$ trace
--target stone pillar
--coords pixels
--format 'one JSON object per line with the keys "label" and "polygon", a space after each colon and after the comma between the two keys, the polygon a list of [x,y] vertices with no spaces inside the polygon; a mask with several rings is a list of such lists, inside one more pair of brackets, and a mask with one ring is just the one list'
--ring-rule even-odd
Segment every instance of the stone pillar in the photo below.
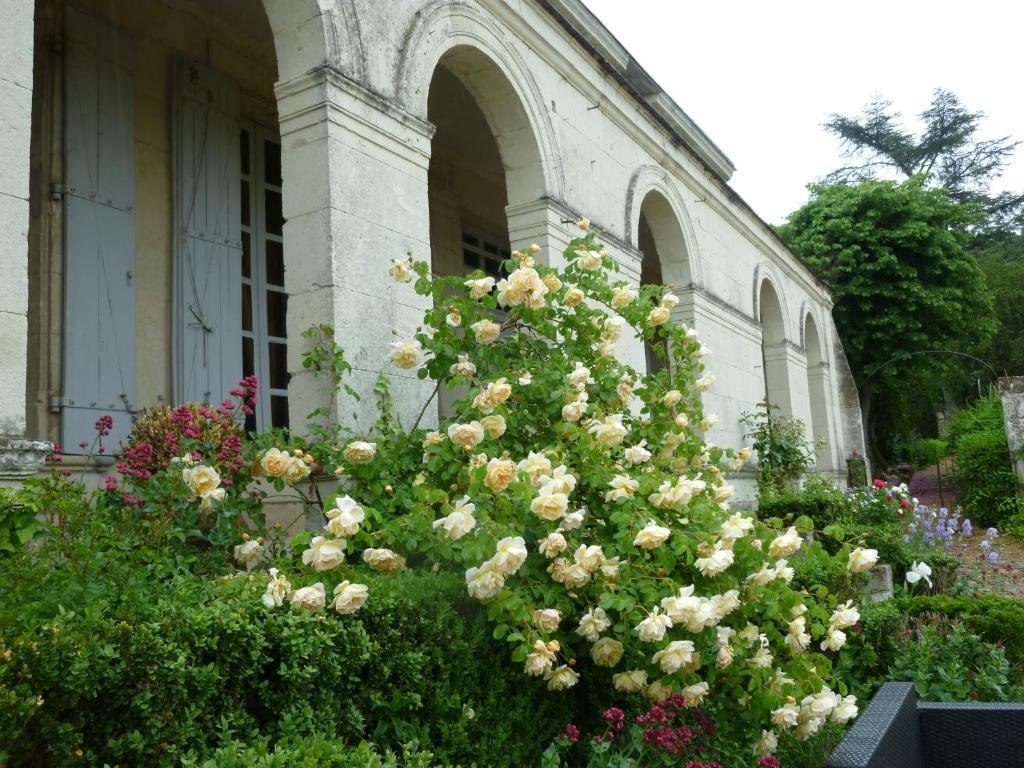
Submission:
{"label": "stone pillar", "polygon": [[25,440],[26,423],[28,300],[29,167],[32,122],[34,11],[34,0],[3,0],[0,5],[5,21],[0,36],[0,275],[0,373],[0,481],[30,477],[40,466],[49,448],[49,444]]}
{"label": "stone pillar", "polygon": [[[432,125],[404,112],[331,69],[322,68],[278,84],[284,190],[286,287],[289,295],[288,316],[289,344],[290,418],[293,428],[301,428],[311,410],[326,400],[325,386],[301,367],[306,345],[300,334],[312,325],[331,324],[353,370],[350,383],[361,396],[359,402],[342,395],[334,417],[368,435],[376,421],[376,400],[372,390],[381,371],[389,373],[396,412],[405,427],[411,427],[434,386],[389,363],[391,341],[412,338],[431,299],[417,295],[411,284],[396,283],[387,273],[392,260],[410,251],[417,260],[430,260],[428,173]],[[427,408],[424,424],[436,419],[436,408]]]}
{"label": "stone pillar", "polygon": [[1019,496],[1024,496],[1024,376],[999,378],[998,383],[1003,409],[1005,429],[1010,453],[1013,458],[1016,481],[1017,492]]}
{"label": "stone pillar", "polygon": [[830,371],[827,363],[823,362],[807,368],[807,380],[811,420],[807,425],[809,433],[819,430],[818,434],[811,434],[815,441],[823,439],[824,445],[815,445],[816,471],[833,473],[839,469],[839,461],[835,453],[835,447],[837,443],[833,422],[829,415],[827,398],[832,389]]}

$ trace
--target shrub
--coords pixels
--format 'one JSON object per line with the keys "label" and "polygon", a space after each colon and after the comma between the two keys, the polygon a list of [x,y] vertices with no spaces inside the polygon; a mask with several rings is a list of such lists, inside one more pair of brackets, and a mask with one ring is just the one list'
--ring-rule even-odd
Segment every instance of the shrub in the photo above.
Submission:
{"label": "shrub", "polygon": [[759,500],[758,509],[759,515],[762,519],[777,518],[784,520],[794,520],[804,515],[814,521],[814,529],[821,530],[832,524],[847,524],[853,521],[851,506],[846,494],[825,478],[810,477],[801,490],[791,490],[778,494],[764,496]]}
{"label": "shrub", "polygon": [[993,594],[978,594],[967,597],[929,596],[897,598],[895,605],[908,616],[916,617],[934,613],[961,621],[965,627],[988,642],[1004,647],[1009,661],[1019,670],[1024,670],[1024,602],[1015,599]]}
{"label": "shrub", "polygon": [[993,525],[1002,525],[1004,521],[999,516],[1000,507],[1015,495],[1015,478],[1010,461],[1005,433],[1001,425],[999,428],[965,434],[958,440],[957,447],[958,464],[958,497],[967,512],[977,524],[986,526]]}
{"label": "shrub", "polygon": [[[174,765],[187,754],[197,765],[292,765],[322,754],[329,765],[358,765],[329,741],[356,743],[364,738],[394,749],[413,739],[436,750],[438,762],[517,766],[536,762],[540,744],[571,718],[577,697],[555,697],[523,689],[521,671],[492,640],[482,611],[465,597],[460,579],[421,573],[369,580],[376,598],[357,615],[327,621],[300,611],[268,611],[258,604],[264,580],[241,575],[220,583],[183,577],[164,583],[128,580],[122,572],[84,586],[39,564],[4,573],[0,585],[4,606],[0,619],[0,747],[10,766],[64,764],[81,751],[80,765]],[[262,746],[239,747],[262,739]]]}
{"label": "shrub", "polygon": [[949,445],[945,439],[935,438],[924,438],[910,442],[907,446],[908,461],[917,468],[921,468],[934,465],[949,453]]}
{"label": "shrub", "polygon": [[742,414],[740,421],[749,431],[744,437],[751,438],[758,457],[758,490],[763,495],[785,493],[814,463],[814,447],[807,442],[805,425],[798,419],[781,415],[777,405],[764,401],[759,403],[756,411]]}
{"label": "shrub", "polygon": [[417,750],[414,744],[403,748],[401,759],[389,751],[382,755],[369,744],[363,743],[355,747],[348,746],[340,740],[316,736],[283,739],[272,746],[264,738],[250,745],[232,740],[221,745],[207,758],[198,757],[193,754],[185,755],[181,762],[181,768],[429,768],[433,764],[430,753]]}

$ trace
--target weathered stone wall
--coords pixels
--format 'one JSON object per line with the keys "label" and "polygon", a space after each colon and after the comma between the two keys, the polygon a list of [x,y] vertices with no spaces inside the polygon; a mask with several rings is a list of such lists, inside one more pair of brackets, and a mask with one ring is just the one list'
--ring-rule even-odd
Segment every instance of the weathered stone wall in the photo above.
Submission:
{"label": "weathered stone wall", "polygon": [[1018,494],[1024,496],[1024,377],[1008,377],[999,379],[998,384],[1003,408],[1005,429],[1010,452],[1014,459],[1014,466],[1017,477],[1017,484]]}

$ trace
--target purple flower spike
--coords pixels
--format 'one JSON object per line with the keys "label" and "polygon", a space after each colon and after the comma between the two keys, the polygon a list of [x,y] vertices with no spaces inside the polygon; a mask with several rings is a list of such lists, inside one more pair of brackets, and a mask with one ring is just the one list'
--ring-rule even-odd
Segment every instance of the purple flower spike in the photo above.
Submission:
{"label": "purple flower spike", "polygon": [[998,562],[999,556],[999,552],[994,550],[988,553],[988,559],[990,563],[994,565]]}
{"label": "purple flower spike", "polygon": [[965,519],[963,527],[963,534],[970,537],[973,533],[973,528],[970,519]]}

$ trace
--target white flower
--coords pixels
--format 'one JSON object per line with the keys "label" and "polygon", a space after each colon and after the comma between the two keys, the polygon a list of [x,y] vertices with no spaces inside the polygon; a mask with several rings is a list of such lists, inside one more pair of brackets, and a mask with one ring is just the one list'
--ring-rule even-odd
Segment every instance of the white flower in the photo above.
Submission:
{"label": "white flower", "polygon": [[466,572],[467,589],[470,596],[480,600],[485,600],[495,596],[504,586],[504,577],[489,559],[478,567],[469,568]]}
{"label": "white flower", "polygon": [[449,370],[451,375],[456,376],[461,376],[470,378],[476,375],[477,369],[474,363],[470,361],[467,354],[459,354],[457,362],[452,365]]}
{"label": "white flower", "polygon": [[719,419],[716,414],[710,414],[703,418],[700,425],[702,431],[707,432],[717,425]]}
{"label": "white flower", "polygon": [[370,567],[379,572],[385,574],[392,574],[404,570],[406,563],[405,558],[401,556],[389,549],[383,548],[366,548],[362,554],[362,558]]}
{"label": "white flower", "polygon": [[925,562],[914,562],[906,574],[906,581],[912,585],[923,579],[931,588],[932,582],[930,578],[932,571],[930,567]]}
{"label": "white flower", "polygon": [[688,640],[670,642],[665,648],[655,653],[652,658],[652,663],[658,664],[665,674],[673,674],[693,661],[695,656],[695,647],[693,642]]}
{"label": "white flower", "polygon": [[488,345],[494,342],[500,334],[500,325],[492,321],[485,319],[481,319],[469,327],[473,330],[476,342],[483,345]]}
{"label": "white flower", "polygon": [[720,532],[723,539],[732,540],[740,539],[753,530],[754,524],[753,520],[738,513],[733,515],[722,524]]}
{"label": "white flower", "polygon": [[411,254],[403,259],[392,259],[392,266],[388,271],[389,275],[397,281],[403,283],[408,283],[416,276],[412,268],[413,260]]}
{"label": "white flower", "polygon": [[564,530],[570,531],[579,528],[582,524],[586,514],[585,509],[581,508],[573,512],[566,515],[563,519],[561,525]]}
{"label": "white flower", "polygon": [[531,452],[528,455],[526,459],[521,460],[518,465],[518,469],[524,471],[528,476],[532,485],[536,488],[540,488],[544,484],[540,480],[545,474],[550,473],[552,466],[551,462],[541,453]]}
{"label": "white flower", "polygon": [[599,639],[601,633],[611,626],[611,622],[606,613],[602,608],[598,607],[589,611],[581,617],[579,624],[575,632],[582,637],[593,643]]}
{"label": "white flower", "polygon": [[830,619],[830,626],[839,629],[844,629],[853,626],[859,621],[860,617],[859,611],[853,605],[852,600],[847,600],[846,602],[837,606]]}
{"label": "white flower", "polygon": [[605,561],[604,553],[601,546],[597,545],[580,545],[574,554],[574,561],[590,573],[594,573]]}
{"label": "white flower", "polygon": [[686,707],[695,707],[700,705],[704,698],[709,692],[710,688],[708,682],[701,682],[684,687],[682,693]]}
{"label": "white flower", "polygon": [[549,484],[540,489],[537,496],[531,502],[531,511],[543,520],[554,521],[565,515],[568,507],[568,495],[554,490]]}
{"label": "white flower", "polygon": [[613,684],[616,690],[625,693],[636,693],[641,691],[647,682],[647,672],[642,670],[632,670],[613,675]]}
{"label": "white flower", "polygon": [[523,386],[527,386],[531,384],[533,379],[532,373],[526,370],[518,379],[519,385]]}
{"label": "white flower", "polygon": [[311,540],[310,547],[302,553],[302,562],[307,565],[311,565],[316,571],[325,571],[336,567],[344,563],[347,543],[344,539],[327,539],[321,536],[316,536]]}
{"label": "white flower", "polygon": [[771,716],[772,723],[777,727],[783,730],[794,727],[797,723],[800,710],[796,704],[796,700],[792,696],[788,696],[782,706],[772,711]]}
{"label": "white flower", "polygon": [[394,342],[392,345],[391,360],[398,368],[409,369],[417,367],[422,364],[424,358],[422,347],[417,340]]}
{"label": "white flower", "polygon": [[562,411],[562,420],[568,423],[575,423],[579,421],[586,411],[588,406],[586,399],[578,398],[563,406]]}
{"label": "white flower", "polygon": [[613,667],[617,665],[623,656],[624,650],[623,644],[619,641],[608,637],[597,640],[591,647],[591,656],[597,666],[608,667]]}
{"label": "white flower", "polygon": [[449,438],[453,443],[467,451],[471,450],[483,441],[485,433],[484,428],[480,421],[473,420],[467,423],[455,423],[449,426],[447,432]]}
{"label": "white flower", "polygon": [[540,277],[536,270],[529,267],[523,267],[511,273],[508,278],[501,280],[497,285],[498,292],[497,297],[498,303],[503,306],[516,306],[523,304],[535,310],[545,305],[544,297],[549,291],[549,287]]}
{"label": "white flower", "polygon": [[652,520],[647,523],[645,527],[638,532],[634,540],[634,545],[648,550],[656,548],[664,543],[669,537],[671,532],[669,528],[658,525],[655,521]]}
{"label": "white flower", "polygon": [[567,290],[561,302],[567,307],[572,307],[578,305],[584,300],[585,296],[584,292],[580,289],[574,287]]}
{"label": "white flower", "polygon": [[848,563],[848,568],[851,572],[858,573],[869,571],[878,562],[878,552],[874,549],[864,549],[857,547],[850,553]]}
{"label": "white flower", "polygon": [[546,558],[552,558],[567,548],[567,541],[563,535],[557,531],[550,534],[538,542],[538,549]]}
{"label": "white flower", "polygon": [[853,695],[848,695],[838,702],[831,713],[831,719],[838,724],[845,724],[857,716],[858,710],[856,703],[856,697]]}
{"label": "white flower", "polygon": [[542,487],[549,487],[552,492],[569,494],[575,489],[577,481],[575,476],[569,472],[565,465],[560,465],[549,472],[551,474],[544,474],[538,477],[537,482]]}
{"label": "white flower", "polygon": [[484,481],[485,485],[495,493],[500,493],[507,489],[517,475],[517,468],[515,463],[511,459],[505,458],[491,458],[487,465]]}
{"label": "white flower", "polygon": [[260,558],[263,552],[263,546],[256,539],[249,539],[249,540],[235,546],[233,552],[235,561],[243,565],[247,565],[257,562]]}
{"label": "white flower", "polygon": [[370,462],[375,456],[377,449],[376,443],[363,441],[354,441],[346,446],[343,453],[345,459],[355,464],[364,464]]}
{"label": "white flower", "polygon": [[802,540],[798,533],[795,526],[791,526],[784,534],[777,537],[769,544],[769,555],[773,557],[787,557],[799,550],[802,544]]}
{"label": "white flower", "polygon": [[520,536],[503,538],[497,542],[495,555],[490,562],[493,568],[504,577],[515,573],[521,568],[528,554],[524,538]]}
{"label": "white flower", "polygon": [[591,250],[577,249],[576,254],[577,258],[576,263],[582,269],[590,271],[600,268],[602,261],[602,256],[600,252]]}
{"label": "white flower", "polygon": [[580,675],[566,665],[562,665],[554,669],[547,671],[544,675],[544,679],[547,681],[549,690],[564,690],[574,686],[578,681]]}
{"label": "white flower", "polygon": [[499,414],[493,414],[484,417],[480,421],[488,437],[492,439],[498,439],[505,433],[507,426],[505,418]]}
{"label": "white flower", "polygon": [[673,408],[682,400],[682,395],[680,391],[674,389],[667,392],[661,399],[661,403],[668,407]]}
{"label": "white flower", "polygon": [[495,282],[494,277],[485,277],[483,278],[466,280],[464,283],[468,289],[469,287],[471,297],[475,299],[479,299],[485,296],[494,288]]}
{"label": "white flower", "polygon": [[611,306],[617,310],[622,309],[631,304],[637,298],[637,292],[629,286],[619,286],[613,289],[613,296],[611,302]]}
{"label": "white flower", "polygon": [[826,650],[837,651],[842,648],[846,641],[846,633],[839,629],[832,626],[827,629],[826,637],[820,644],[821,650]]}
{"label": "white flower", "polygon": [[291,602],[292,606],[301,608],[310,612],[316,612],[322,609],[326,603],[326,594],[324,586],[320,581],[312,585],[298,589],[292,595]]}
{"label": "white flower", "polygon": [[761,756],[768,756],[776,753],[778,746],[778,740],[776,734],[772,731],[763,729],[760,737],[755,745],[755,751]]}
{"label": "white flower", "polygon": [[642,440],[639,444],[626,448],[624,452],[624,456],[627,461],[634,465],[645,463],[652,457],[652,453],[646,449],[647,440]]}
{"label": "white flower", "polygon": [[331,606],[337,613],[345,615],[354,613],[365,604],[368,596],[368,586],[361,584],[352,584],[347,580],[343,580],[334,589],[334,599]]}
{"label": "white flower", "polygon": [[542,631],[550,633],[554,632],[558,629],[561,619],[561,611],[552,607],[547,609],[539,609],[533,611],[533,622],[536,627]]}
{"label": "white flower", "polygon": [[216,490],[221,485],[221,477],[215,468],[200,465],[182,469],[182,480],[190,489],[194,498],[200,498]]}
{"label": "white flower", "polygon": [[452,510],[448,515],[433,522],[432,527],[435,529],[443,527],[449,539],[454,541],[459,539],[471,531],[476,525],[476,520],[473,514],[475,510],[475,505],[471,503],[468,496],[464,496],[461,500],[457,501]]}
{"label": "white flower", "polygon": [[592,379],[590,369],[584,366],[582,362],[576,361],[574,370],[565,376],[566,383],[575,389],[580,390],[584,389],[587,384],[593,384],[594,380]]}
{"label": "white flower", "polygon": [[365,519],[365,511],[349,495],[340,496],[334,499],[334,508],[327,511],[328,522],[324,529],[338,537],[351,536],[357,533],[360,525]]}
{"label": "white flower", "polygon": [[612,447],[620,444],[628,432],[628,429],[622,424],[623,414],[612,414],[605,417],[604,421],[593,424],[588,430],[598,443],[607,447]]}
{"label": "white flower", "polygon": [[658,642],[663,639],[667,628],[674,626],[672,620],[667,614],[661,614],[656,606],[651,613],[634,628],[637,632],[642,642]]}
{"label": "white flower", "polygon": [[534,650],[527,655],[524,667],[524,672],[528,675],[536,677],[543,675],[553,667],[556,657],[553,651],[549,649],[546,643],[541,640],[537,640],[534,645]]}
{"label": "white flower", "polygon": [[636,480],[625,475],[617,475],[608,483],[612,490],[607,492],[605,496],[606,503],[626,498],[631,498],[639,488],[639,482]]}
{"label": "white flower", "polygon": [[715,544],[713,551],[708,556],[695,559],[695,565],[704,576],[712,577],[724,571],[733,564],[735,556],[731,549],[722,547],[724,542],[720,541]]}
{"label": "white flower", "polygon": [[261,599],[263,605],[269,608],[281,607],[291,592],[291,583],[282,575],[280,575],[277,568],[269,568],[269,574],[270,578],[265,592]]}

